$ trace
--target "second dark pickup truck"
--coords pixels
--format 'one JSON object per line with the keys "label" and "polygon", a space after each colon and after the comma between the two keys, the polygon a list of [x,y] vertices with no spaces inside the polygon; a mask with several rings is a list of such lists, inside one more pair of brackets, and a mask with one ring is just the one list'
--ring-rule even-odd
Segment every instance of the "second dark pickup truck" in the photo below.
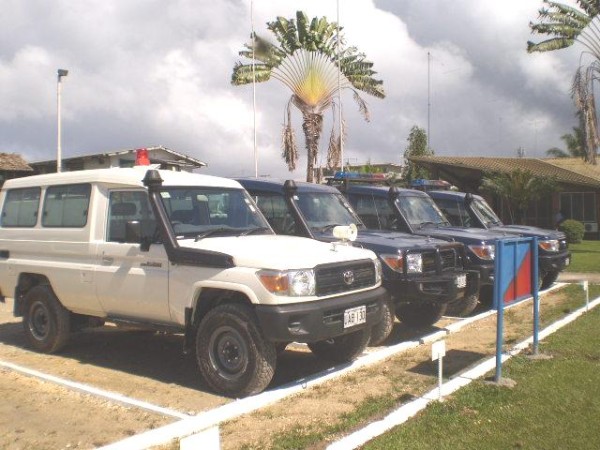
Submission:
{"label": "second dark pickup truck", "polygon": [[329,242],[337,240],[332,233],[333,227],[354,224],[358,227],[357,237],[353,244],[374,251],[383,263],[383,284],[390,295],[383,321],[372,330],[371,346],[382,342],[391,332],[395,316],[406,325],[416,327],[433,325],[445,313],[448,303],[462,301],[477,295],[479,287],[479,272],[464,269],[465,248],[461,243],[444,241],[429,237],[415,236],[404,233],[367,229],[343,195],[333,187],[309,183],[268,179],[237,179],[251,195],[277,234],[297,235]]}

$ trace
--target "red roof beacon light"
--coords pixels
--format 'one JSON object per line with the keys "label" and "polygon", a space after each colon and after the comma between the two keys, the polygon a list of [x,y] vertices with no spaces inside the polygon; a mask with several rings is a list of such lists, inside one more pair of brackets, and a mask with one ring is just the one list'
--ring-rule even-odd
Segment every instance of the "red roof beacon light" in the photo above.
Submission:
{"label": "red roof beacon light", "polygon": [[148,150],[145,148],[141,148],[136,150],[136,156],[135,165],[138,166],[145,166],[150,165],[150,163],[148,155]]}

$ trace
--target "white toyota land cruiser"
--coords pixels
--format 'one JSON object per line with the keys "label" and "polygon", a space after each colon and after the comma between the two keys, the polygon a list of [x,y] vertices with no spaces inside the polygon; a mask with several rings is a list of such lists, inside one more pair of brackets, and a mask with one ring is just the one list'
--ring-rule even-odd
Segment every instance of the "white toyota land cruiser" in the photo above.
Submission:
{"label": "white toyota land cruiser", "polygon": [[237,182],[218,177],[137,167],[129,169],[103,169],[34,176],[6,181],[0,196],[0,299],[13,298],[15,316],[22,316],[27,341],[38,351],[54,352],[63,347],[72,332],[108,322],[183,334],[184,350],[195,350],[199,370],[210,388],[229,396],[250,395],[261,391],[270,383],[275,369],[277,352],[293,341],[306,343],[315,354],[336,361],[348,361],[360,354],[368,343],[370,327],[381,319],[383,291],[378,260],[372,252],[337,243],[327,244],[304,238],[275,235],[245,190]]}

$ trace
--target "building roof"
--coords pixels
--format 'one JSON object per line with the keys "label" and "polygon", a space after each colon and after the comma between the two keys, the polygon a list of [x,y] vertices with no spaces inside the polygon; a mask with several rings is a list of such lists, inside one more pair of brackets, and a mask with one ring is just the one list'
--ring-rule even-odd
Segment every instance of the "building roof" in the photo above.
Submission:
{"label": "building roof", "polygon": [[[185,166],[199,168],[207,166],[207,163],[175,151],[163,146],[145,147],[148,152],[151,152],[161,150],[168,153],[174,157],[166,161],[155,160],[151,155],[151,162],[165,162],[172,165]],[[135,160],[136,149],[128,149],[102,153],[90,154],[67,158],[63,158],[62,161],[64,165],[80,160],[82,161],[87,159],[96,158],[108,158],[114,156],[124,157],[131,156],[131,160]],[[57,160],[48,160],[30,163],[32,167],[50,165],[55,165]]]}
{"label": "building roof", "polygon": [[[411,161],[434,172],[439,172],[442,178],[453,178],[450,176],[444,177],[451,172],[456,176],[468,177],[468,175],[481,177],[485,173],[493,172],[506,173],[519,169],[529,171],[540,177],[552,178],[559,183],[573,185],[578,185],[596,188],[600,188],[600,166],[588,164],[578,158],[554,158],[550,159],[518,158],[464,157],[424,156],[422,157],[410,157]],[[450,179],[454,184],[456,180]]]}
{"label": "building roof", "polygon": [[0,171],[26,171],[28,172],[33,170],[25,161],[20,155],[12,153],[0,153]]}

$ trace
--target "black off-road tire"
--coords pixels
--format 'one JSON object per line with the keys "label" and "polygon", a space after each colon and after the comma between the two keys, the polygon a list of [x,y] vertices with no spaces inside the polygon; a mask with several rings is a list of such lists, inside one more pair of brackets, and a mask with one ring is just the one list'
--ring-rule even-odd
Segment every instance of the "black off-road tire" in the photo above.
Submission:
{"label": "black off-road tire", "polygon": [[479,300],[479,294],[475,293],[467,296],[455,299],[449,302],[448,303],[445,314],[450,316],[459,317],[463,317],[467,316],[474,311],[478,304]]}
{"label": "black off-road tire", "polygon": [[557,279],[559,275],[559,271],[550,271],[545,274],[542,279],[541,285],[539,289],[544,290],[550,288],[552,285]]}
{"label": "black off-road tire", "polygon": [[396,317],[407,326],[413,328],[419,328],[431,326],[439,320],[444,314],[446,310],[446,303],[441,304],[429,302],[413,302],[396,306]]}
{"label": "black off-road tire", "polygon": [[388,338],[392,331],[395,319],[395,308],[391,298],[383,302],[382,318],[380,322],[374,325],[371,329],[371,333],[370,340],[368,345],[372,346],[376,346],[384,342]]}
{"label": "black off-road tire", "polygon": [[216,307],[207,313],[200,323],[196,335],[196,356],[199,369],[209,387],[218,393],[234,397],[242,397],[258,393],[264,390],[272,380],[276,365],[276,350],[273,344],[265,340],[259,327],[254,313],[249,306],[237,304],[225,304]]}
{"label": "black off-road tire", "polygon": [[70,312],[64,308],[55,295],[50,287],[43,285],[39,285],[30,289],[25,295],[23,301],[23,326],[26,338],[30,346],[38,351],[46,353],[54,353],[63,348],[69,339],[70,331]]}
{"label": "black off-road tire", "polygon": [[368,327],[363,329],[347,334],[326,340],[310,343],[308,345],[309,349],[320,358],[326,359],[335,363],[341,363],[351,361],[363,353],[369,342],[371,335],[371,329]]}

